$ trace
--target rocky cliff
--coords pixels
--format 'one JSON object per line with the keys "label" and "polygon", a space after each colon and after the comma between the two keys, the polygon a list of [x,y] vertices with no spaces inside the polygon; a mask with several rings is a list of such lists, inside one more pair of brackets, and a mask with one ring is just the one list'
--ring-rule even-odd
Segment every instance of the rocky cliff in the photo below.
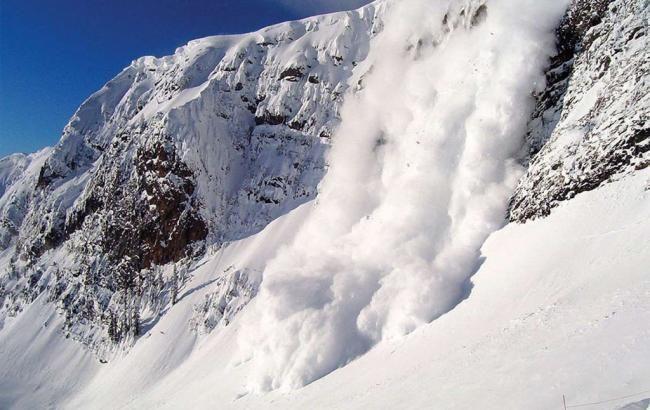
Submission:
{"label": "rocky cliff", "polygon": [[520,222],[548,215],[559,202],[571,199],[578,193],[594,189],[603,184],[650,165],[650,87],[649,74],[650,70],[648,30],[648,3],[641,0],[573,1],[557,32],[559,53],[553,58],[547,74],[547,88],[539,97],[528,135],[529,151],[529,164],[527,172],[520,182],[511,202],[510,220]]}

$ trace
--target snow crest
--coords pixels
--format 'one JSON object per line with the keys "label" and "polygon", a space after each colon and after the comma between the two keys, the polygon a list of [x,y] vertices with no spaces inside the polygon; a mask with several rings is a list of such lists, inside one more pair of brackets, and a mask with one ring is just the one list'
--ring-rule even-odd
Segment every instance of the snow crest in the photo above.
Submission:
{"label": "snow crest", "polygon": [[348,97],[328,160],[329,169],[319,188],[319,195],[311,215],[299,231],[293,243],[281,249],[266,268],[258,297],[243,317],[243,329],[238,339],[243,357],[254,361],[249,388],[254,391],[298,388],[348,363],[380,341],[404,335],[452,309],[470,290],[470,278],[480,262],[480,248],[489,234],[503,225],[507,202],[522,171],[516,160],[521,149],[527,121],[534,104],[532,93],[544,87],[543,70],[554,48],[553,30],[567,6],[567,0],[496,0],[446,1],[415,0],[389,3],[385,28],[369,51],[370,74],[361,82],[362,91]]}

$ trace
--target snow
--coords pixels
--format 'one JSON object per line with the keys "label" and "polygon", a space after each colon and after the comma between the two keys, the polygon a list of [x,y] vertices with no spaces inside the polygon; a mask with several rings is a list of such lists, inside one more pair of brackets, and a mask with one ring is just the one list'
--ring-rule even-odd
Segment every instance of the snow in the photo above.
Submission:
{"label": "snow", "polygon": [[[60,142],[45,155],[38,168],[55,189],[39,197],[30,178],[23,178],[13,184],[25,192],[20,218],[12,218],[10,224],[0,224],[0,241],[3,248],[16,237],[16,243],[32,243],[82,210],[104,176],[130,174],[137,151],[149,152],[160,135],[170,137],[178,157],[192,172],[196,187],[195,200],[203,205],[195,211],[206,221],[209,231],[208,244],[240,238],[257,232],[272,220],[315,196],[316,187],[324,172],[324,152],[330,136],[340,121],[338,110],[353,81],[359,63],[366,58],[371,40],[380,29],[383,1],[360,9],[280,24],[251,33],[228,36],[214,36],[195,40],[177,49],[174,55],[158,58],[148,56],[136,60],[81,105],[65,128]],[[281,75],[286,68],[300,68],[305,75],[297,81],[282,80]],[[268,114],[284,119],[281,124],[259,124]],[[269,192],[268,185],[278,180],[282,182],[277,192]],[[64,185],[75,177],[85,185]],[[8,213],[7,204],[1,202],[0,213]],[[317,79],[316,83],[308,81],[310,75]],[[31,195],[40,201],[28,200]]]}
{"label": "snow", "polygon": [[[394,4],[368,58],[374,66],[363,91],[348,98],[342,109],[342,122],[328,158],[329,170],[319,187],[318,203],[312,216],[299,231],[295,242],[282,250],[266,269],[254,313],[242,319],[245,324],[239,341],[254,364],[250,387],[252,391],[299,388],[348,363],[381,340],[401,337],[450,310],[464,297],[468,279],[477,267],[480,246],[489,234],[501,226],[508,201],[522,170],[513,159],[521,147],[533,101],[534,84],[543,83],[543,70],[554,49],[554,28],[565,9],[565,1],[539,2],[448,2],[414,2]],[[483,6],[488,8],[486,20],[472,27]]]}
{"label": "snow", "polygon": [[[650,386],[650,329],[642,324],[650,322],[650,280],[646,272],[650,263],[650,169],[564,202],[550,217],[522,225],[510,224],[492,235],[481,249],[482,264],[472,279],[471,293],[455,309],[404,337],[380,342],[365,355],[303,388],[288,392],[246,393],[247,376],[253,363],[233,361],[242,322],[239,317],[230,325],[198,337],[188,331],[193,304],[202,300],[210,285],[190,293],[230,265],[259,269],[315,210],[309,203],[274,222],[258,235],[234,243],[206,258],[194,273],[194,279],[182,291],[180,301],[147,332],[131,351],[102,365],[80,346],[58,337],[34,337],[39,332],[54,332],[54,323],[43,330],[42,323],[52,308],[37,302],[0,334],[0,360],[11,365],[2,367],[0,387],[5,407],[46,407],[50,402],[65,408],[206,408],[218,403],[225,408],[479,408],[490,409],[515,408],[538,409],[561,408],[563,393],[569,405],[592,402],[633,395],[592,409],[612,409],[645,400],[650,394],[634,395]],[[20,373],[28,376],[20,387],[33,390],[51,374],[60,375],[40,388],[45,392],[26,397],[7,383],[14,383]],[[12,332],[20,327],[20,338]],[[26,351],[15,356],[19,347]]]}
{"label": "snow", "polygon": [[[28,157],[14,156],[0,164],[0,273],[0,285],[3,301],[0,311],[0,326],[42,292],[47,292],[51,302],[64,304],[73,321],[72,337],[93,349],[101,358],[116,347],[109,341],[105,317],[124,314],[124,296],[114,285],[116,261],[103,263],[110,250],[105,249],[109,223],[121,224],[133,208],[152,216],[153,232],[169,232],[162,225],[168,223],[165,206],[155,203],[158,198],[142,192],[144,183],[169,196],[175,188],[186,187],[191,191],[173,232],[184,231],[190,216],[205,223],[207,232],[173,258],[214,246],[255,234],[273,220],[316,196],[317,186],[325,171],[324,155],[332,133],[340,121],[338,111],[355,75],[355,65],[367,56],[370,41],[380,29],[382,1],[362,9],[280,24],[253,33],[231,36],[215,36],[192,41],[169,57],[141,57],[83,102],[66,127],[58,145],[44,151],[26,168]],[[156,285],[148,288],[146,301],[133,300],[130,306],[140,305],[146,316],[160,314],[167,300],[172,268],[168,266],[140,272]],[[145,157],[164,146],[168,169],[182,169],[187,178],[156,175],[145,163]],[[32,290],[29,278],[51,268],[54,261],[61,267],[60,275],[49,275]],[[301,69],[305,76],[290,81],[281,76],[286,68]],[[98,289],[85,286],[82,276],[98,279]],[[163,233],[152,247],[171,245]],[[78,275],[88,265],[95,271],[90,275]],[[5,274],[20,270],[20,275]],[[135,228],[127,222],[122,227]]]}
{"label": "snow", "polygon": [[0,159],[0,225],[4,229],[0,229],[0,249],[5,248],[12,240],[13,233],[18,230],[25,216],[26,207],[31,195],[31,190],[45,161],[53,149],[45,148],[37,152],[29,155],[16,154]]}
{"label": "snow", "polygon": [[80,349],[79,343],[63,338],[60,332],[63,320],[55,311],[54,306],[45,304],[43,294],[20,315],[20,320],[10,320],[0,334],[0,408],[54,408],[58,406],[59,398],[74,393],[98,368],[98,364],[91,351]]}
{"label": "snow", "polygon": [[[180,177],[162,178],[153,172],[141,176],[133,165],[137,152],[150,152],[164,142],[191,172],[197,188],[184,211],[195,206],[210,228],[204,256],[182,261],[177,303],[171,304],[164,282],[153,298],[138,304],[143,333],[116,346],[106,342],[101,324],[80,317],[70,339],[65,339],[63,299],[50,298],[49,286],[65,284],[65,295],[80,296],[77,266],[90,253],[103,218],[116,211],[100,208],[62,245],[44,252],[20,278],[1,277],[12,302],[0,312],[0,408],[269,408],[560,408],[563,394],[570,406],[603,402],[593,408],[643,408],[650,397],[650,277],[650,169],[640,167],[559,205],[548,218],[503,227],[508,201],[525,168],[517,162],[536,94],[544,87],[543,71],[553,50],[554,30],[568,0],[413,0],[409,2],[378,1],[358,10],[285,23],[245,35],[209,37],[191,42],[166,58],[141,57],[78,108],[57,147],[29,156],[16,155],[0,160],[0,269],[8,268],[18,243],[31,244],[82,209],[95,190],[103,191],[104,181],[118,175],[151,178],[162,187],[183,183]],[[577,148],[588,139],[588,124],[606,99],[608,114],[595,118],[599,130],[627,121],[637,126],[648,106],[646,94],[618,71],[592,79],[590,65],[580,60],[558,132],[540,154],[540,164],[560,158],[567,172],[573,168]],[[605,21],[613,32],[595,41],[608,53],[628,35],[616,33],[620,25],[633,29],[640,0],[621,0],[625,22]],[[643,64],[642,37],[635,37],[618,57],[634,68]],[[99,286],[96,296],[119,313],[120,291]],[[178,266],[167,265],[144,273],[169,278]],[[37,288],[19,288],[40,268]],[[35,190],[42,169],[53,181]],[[611,82],[624,98],[606,95]],[[144,192],[133,192],[134,198],[152,198]]]}
{"label": "snow", "polygon": [[569,113],[563,120],[568,123],[576,123],[592,110],[597,102],[599,96],[604,90],[604,84],[598,83],[587,90],[582,92],[579,101],[574,103],[573,109]]}

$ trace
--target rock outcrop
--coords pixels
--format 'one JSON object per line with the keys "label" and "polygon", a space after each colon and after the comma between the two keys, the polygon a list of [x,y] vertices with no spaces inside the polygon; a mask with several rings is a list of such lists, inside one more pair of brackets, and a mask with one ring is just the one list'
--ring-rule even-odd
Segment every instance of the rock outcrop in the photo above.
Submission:
{"label": "rock outcrop", "polygon": [[548,215],[559,202],[570,199],[580,192],[594,189],[606,182],[650,165],[650,70],[648,30],[648,3],[642,0],[601,0],[595,1],[575,0],[558,29],[558,53],[547,73],[547,88],[540,96],[528,136],[530,150],[528,170],[520,182],[511,202],[509,220],[520,222]]}

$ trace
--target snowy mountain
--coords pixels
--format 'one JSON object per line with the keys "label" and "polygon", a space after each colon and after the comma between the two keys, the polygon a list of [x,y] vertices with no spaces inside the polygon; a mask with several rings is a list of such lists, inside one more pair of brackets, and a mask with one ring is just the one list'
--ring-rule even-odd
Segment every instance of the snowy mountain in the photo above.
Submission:
{"label": "snowy mountain", "polygon": [[603,401],[601,408],[643,405],[650,381],[650,329],[642,324],[650,320],[650,176],[648,4],[643,0],[440,0],[378,0],[360,9],[276,25],[253,33],[196,39],[166,58],[140,57],[79,106],[56,146],[30,155],[15,154],[0,160],[0,403],[1,408],[143,408],[164,407],[391,408],[555,408],[566,394],[569,406]]}
{"label": "snowy mountain", "polygon": [[[6,276],[19,279],[7,283],[9,310],[15,313],[45,290],[70,319],[67,330],[90,345],[103,344],[112,322],[118,322],[110,336],[116,343],[129,333],[139,333],[125,311],[163,308],[174,285],[170,266],[165,274],[158,268],[177,261],[186,266],[209,248],[251,235],[282,214],[313,198],[324,171],[324,152],[339,121],[338,112],[345,91],[361,82],[362,68],[354,69],[365,59],[370,38],[379,28],[378,6],[370,6],[359,11],[288,23],[243,36],[213,37],[194,41],[167,58],[141,57],[81,105],[65,129],[61,141],[38,166],[15,177],[25,165],[8,157],[8,186],[3,196],[1,235],[9,270]],[[185,267],[178,272],[184,280]]]}

